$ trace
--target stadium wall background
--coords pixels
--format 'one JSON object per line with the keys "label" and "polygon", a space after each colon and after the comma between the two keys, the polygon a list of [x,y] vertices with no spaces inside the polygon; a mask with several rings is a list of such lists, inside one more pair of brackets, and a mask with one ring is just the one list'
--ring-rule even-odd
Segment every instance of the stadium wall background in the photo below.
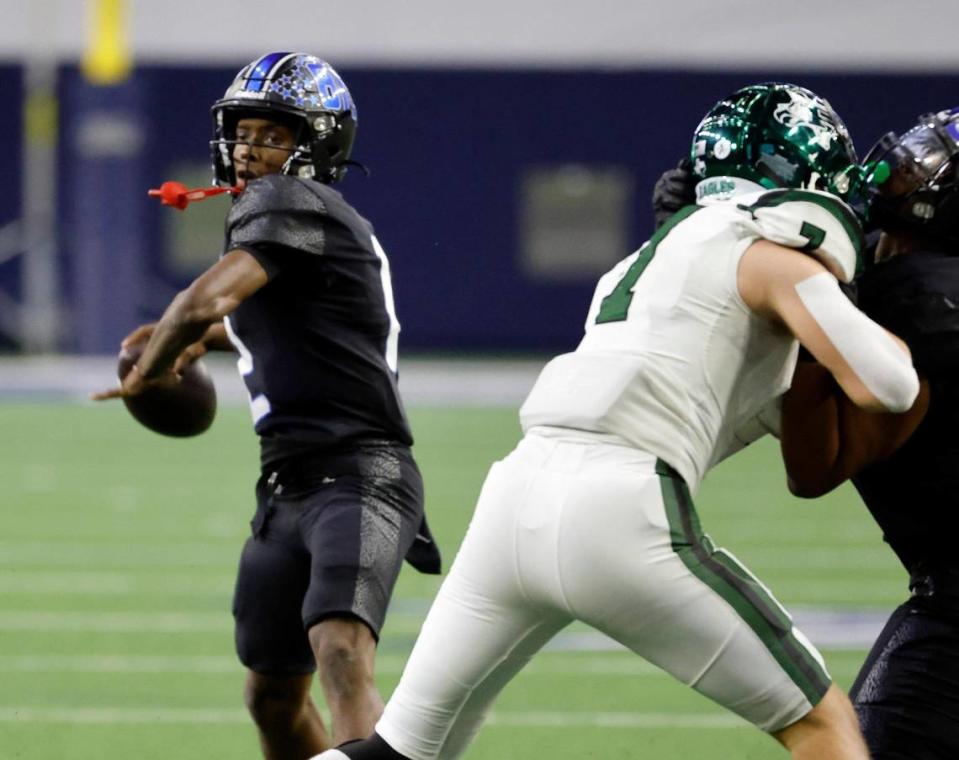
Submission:
{"label": "stadium wall background", "polygon": [[[552,3],[491,1],[454,21],[449,5],[429,0],[401,4],[358,2],[332,12],[298,0],[284,6],[283,20],[262,20],[241,0],[178,6],[134,1],[131,42],[137,67],[129,79],[114,87],[92,87],[78,72],[83,39],[70,28],[82,25],[77,3],[62,3],[49,33],[57,64],[59,106],[56,219],[58,293],[62,304],[57,348],[63,352],[112,353],[120,337],[139,321],[154,318],[172,294],[217,255],[227,201],[217,198],[180,214],[148,200],[145,190],[167,179],[209,183],[209,107],[242,63],[266,49],[309,49],[330,58],[349,85],[360,110],[355,157],[371,168],[370,179],[353,169],[341,188],[372,222],[392,262],[404,351],[553,353],[576,345],[596,275],[641,244],[651,232],[650,189],[656,177],[685,153],[693,127],[713,101],[744,83],[775,79],[797,81],[828,97],[843,115],[862,153],[887,129],[905,130],[922,111],[959,105],[959,58],[948,32],[959,19],[954,3],[924,0],[870,24],[866,35],[851,34],[876,6],[857,0],[832,9],[833,24],[790,4],[771,19],[768,2],[742,0],[734,13],[700,1],[652,9],[625,2],[604,2],[602,16],[576,8],[557,16]],[[23,119],[15,107],[0,122],[5,202],[0,205],[0,230],[22,214]],[[21,33],[27,4],[14,3],[0,32],[0,85],[13,103],[22,101],[30,35]],[[21,296],[22,257],[0,257],[0,314]],[[938,23],[922,22],[922,41],[907,33],[923,10]],[[334,28],[289,22],[311,16],[335,21]],[[0,321],[0,347],[17,351],[18,345]]]}

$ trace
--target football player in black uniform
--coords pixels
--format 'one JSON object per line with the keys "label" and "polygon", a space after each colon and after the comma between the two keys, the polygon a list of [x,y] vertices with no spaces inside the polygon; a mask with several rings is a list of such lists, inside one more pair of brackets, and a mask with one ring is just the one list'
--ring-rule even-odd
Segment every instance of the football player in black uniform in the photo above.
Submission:
{"label": "football player in black uniform", "polygon": [[[127,337],[125,344],[148,341],[139,361],[116,390],[97,394],[98,399],[136,395],[153,384],[176,383],[176,369],[212,348],[236,348],[261,446],[261,468],[252,533],[242,552],[234,601],[237,652],[248,671],[245,694],[266,758],[304,758],[372,730],[383,704],[373,680],[375,647],[388,602],[404,557],[423,572],[439,573],[439,555],[424,522],[422,480],[410,450],[412,436],[397,388],[397,324],[388,261],[368,222],[331,186],[345,174],[354,138],[357,112],[349,91],[332,67],[312,55],[274,52],[244,66],[214,109],[213,161],[218,185],[236,187],[221,258],[174,299],[157,324],[140,327]],[[333,723],[330,737],[309,694],[316,667]]]}
{"label": "football player in black uniform", "polygon": [[[861,413],[838,389],[826,370],[811,361],[801,361],[783,403],[782,448],[791,490],[799,496],[819,496],[850,478],[908,573],[911,597],[894,611],[871,650],[850,691],[871,755],[877,760],[949,760],[959,757],[959,555],[955,543],[959,530],[959,511],[954,506],[959,482],[959,324],[959,109],[920,116],[919,124],[900,137],[887,133],[870,151],[863,163],[871,175],[870,221],[881,228],[863,274],[856,280],[858,305],[866,314],[904,339],[923,378],[919,399],[910,411],[901,415]],[[687,203],[693,202],[687,167],[682,165],[663,174],[653,194],[657,224]]]}
{"label": "football player in black uniform", "polygon": [[959,512],[955,505],[959,488],[959,300],[959,109],[921,116],[917,125],[900,137],[889,132],[872,149],[864,162],[873,174],[872,218],[882,229],[873,261],[858,281],[858,305],[875,320],[902,337],[910,347],[916,367],[926,377],[920,403],[907,415],[860,415],[815,365],[803,365],[783,405],[783,452],[793,489],[806,496],[822,494],[849,476],[909,575],[910,598],[895,610],[871,650],[850,692],[873,757],[879,760],[945,760],[959,757],[959,553],[955,544],[959,529]]}

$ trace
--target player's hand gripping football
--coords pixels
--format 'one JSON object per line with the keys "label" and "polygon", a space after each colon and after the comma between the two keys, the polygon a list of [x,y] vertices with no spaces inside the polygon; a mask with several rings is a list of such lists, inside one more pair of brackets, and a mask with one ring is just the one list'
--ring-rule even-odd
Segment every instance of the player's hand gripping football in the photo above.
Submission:
{"label": "player's hand gripping football", "polygon": [[[182,376],[187,367],[206,354],[209,349],[207,341],[216,339],[222,331],[222,323],[216,323],[202,339],[186,347],[178,357],[173,367],[173,372],[180,376]],[[136,328],[121,341],[121,351],[133,351],[135,346],[145,347],[156,327],[156,323],[149,323]]]}
{"label": "player's hand gripping football", "polygon": [[207,353],[207,348],[203,340],[190,345],[180,353],[172,369],[155,378],[144,379],[135,363],[148,342],[156,327],[156,323],[149,323],[137,327],[121,341],[121,349],[119,374],[121,381],[118,387],[91,394],[91,399],[99,401],[117,398],[127,398],[140,395],[149,388],[162,388],[171,389],[177,387],[182,380],[184,373],[190,365]]}
{"label": "player's hand gripping football", "polygon": [[212,423],[216,413],[216,393],[212,378],[200,358],[208,348],[203,340],[189,346],[178,356],[175,364],[154,378],[144,379],[137,364],[155,330],[155,324],[139,326],[123,340],[118,358],[117,373],[120,382],[118,387],[92,394],[91,399],[98,401],[120,398],[132,416],[148,429],[166,436],[185,437],[197,435],[208,429]]}
{"label": "player's hand gripping football", "polygon": [[[127,354],[121,353],[120,363],[121,368],[118,372],[121,376],[120,383],[117,387],[93,393],[91,399],[97,401],[102,401],[117,398],[130,398],[138,396],[151,389],[165,389],[170,390],[178,388],[183,378],[171,368],[157,377],[148,379],[144,378],[136,365]],[[123,367],[124,363],[128,365],[124,372]]]}

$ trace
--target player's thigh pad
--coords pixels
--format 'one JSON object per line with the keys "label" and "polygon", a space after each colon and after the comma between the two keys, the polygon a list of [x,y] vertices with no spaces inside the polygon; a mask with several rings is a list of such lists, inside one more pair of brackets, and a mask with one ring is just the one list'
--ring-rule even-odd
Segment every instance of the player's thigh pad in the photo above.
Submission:
{"label": "player's thigh pad", "polygon": [[[248,538],[242,551],[233,602],[236,646],[239,658],[245,666],[257,672],[268,674],[288,675],[309,673],[315,671],[315,660],[302,624],[301,607],[309,580],[310,558],[300,541],[295,513],[275,514],[266,535]],[[265,488],[258,486],[258,498],[267,499]]]}
{"label": "player's thigh pad", "polygon": [[686,485],[667,465],[652,461],[642,462],[627,447],[599,447],[584,457],[577,473],[566,478],[562,522],[557,539],[558,584],[573,615],[603,631],[689,685],[768,732],[775,731],[801,718],[817,703],[831,683],[818,652],[793,625],[790,617],[762,584],[728,552],[714,546],[702,531]]}
{"label": "player's thigh pad", "polygon": [[419,473],[410,457],[385,450],[364,456],[358,463],[359,473],[337,476],[333,482],[321,486],[304,507],[300,523],[303,540],[311,556],[310,581],[303,601],[302,620],[307,628],[326,618],[342,614],[354,616],[365,622],[377,637],[383,624],[389,600],[405,556],[416,535],[422,516],[422,484]]}

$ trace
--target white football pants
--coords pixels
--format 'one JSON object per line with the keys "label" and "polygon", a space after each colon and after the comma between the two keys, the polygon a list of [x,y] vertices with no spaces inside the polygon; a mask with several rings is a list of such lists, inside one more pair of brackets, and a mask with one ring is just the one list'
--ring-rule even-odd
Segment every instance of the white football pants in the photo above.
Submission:
{"label": "white football pants", "polygon": [[414,760],[458,758],[475,735],[497,694],[545,643],[573,619],[582,620],[764,730],[773,732],[798,720],[816,704],[830,684],[820,656],[762,584],[726,551],[715,547],[702,532],[685,484],[668,466],[642,451],[574,434],[564,437],[545,436],[533,430],[506,459],[493,465],[484,484],[469,530],[424,624],[403,675],[375,730],[393,747]]}

